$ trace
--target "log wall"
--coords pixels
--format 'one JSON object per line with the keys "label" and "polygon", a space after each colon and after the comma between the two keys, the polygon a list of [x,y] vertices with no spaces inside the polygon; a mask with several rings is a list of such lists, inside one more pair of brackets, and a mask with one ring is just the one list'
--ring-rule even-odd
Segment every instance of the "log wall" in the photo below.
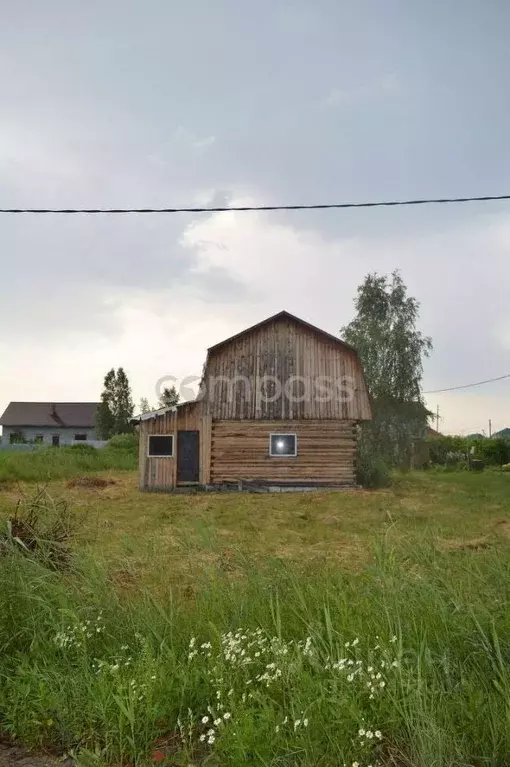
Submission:
{"label": "log wall", "polygon": [[[320,482],[347,485],[355,485],[355,467],[357,427],[353,420],[309,420],[300,421],[250,420],[236,421],[232,420],[212,421],[211,467],[211,484],[234,482],[242,480],[258,480],[280,482],[316,483]],[[292,457],[270,457],[269,452],[269,435],[275,433],[295,433],[297,437],[297,455]]]}

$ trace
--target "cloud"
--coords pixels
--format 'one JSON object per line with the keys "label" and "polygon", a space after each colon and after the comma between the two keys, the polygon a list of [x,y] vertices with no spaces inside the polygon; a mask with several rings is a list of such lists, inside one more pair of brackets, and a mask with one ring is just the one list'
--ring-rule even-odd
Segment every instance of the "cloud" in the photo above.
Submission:
{"label": "cloud", "polygon": [[216,137],[211,135],[206,137],[202,139],[196,139],[193,143],[194,147],[199,149],[208,147],[213,145],[216,141]]}
{"label": "cloud", "polygon": [[216,138],[214,135],[210,135],[202,137],[199,137],[192,132],[180,125],[174,132],[173,137],[177,142],[189,145],[195,149],[200,149],[210,147],[216,142]]}
{"label": "cloud", "polygon": [[[196,254],[196,273],[213,267],[224,269],[249,291],[250,303],[233,302],[228,313],[221,311],[214,317],[218,324],[225,318],[225,336],[282,309],[286,309],[333,333],[352,318],[354,292],[368,270],[386,274],[399,266],[411,293],[422,302],[420,328],[434,338],[435,350],[425,366],[425,389],[447,387],[502,374],[510,370],[510,359],[502,331],[510,322],[507,293],[510,282],[510,263],[507,258],[510,235],[510,221],[507,216],[480,215],[467,224],[419,236],[393,234],[382,239],[360,235],[324,239],[318,231],[299,229],[263,214],[239,214],[228,212],[192,223],[183,234],[182,245]],[[478,408],[461,406],[462,400],[454,395],[446,398],[449,428],[471,428],[469,422],[476,412],[478,420],[486,404],[486,392],[474,392],[472,402],[478,402]],[[503,400],[494,406],[494,417],[504,419]],[[490,254],[491,270],[486,269],[486,260],[479,257],[479,253]],[[443,398],[438,396],[428,397],[430,407]],[[441,262],[441,269],[430,266]]]}
{"label": "cloud", "polygon": [[327,108],[353,107],[368,103],[368,102],[400,93],[402,86],[400,79],[396,73],[387,73],[373,81],[361,82],[353,86],[351,81],[344,87],[333,87],[325,97],[320,102],[320,106]]}
{"label": "cloud", "polygon": [[[57,0],[50,4],[32,4],[30,17],[14,2],[0,31],[0,59],[7,76],[1,80],[0,201],[4,207],[152,207],[225,205],[234,197],[256,198],[260,203],[378,199],[456,193],[477,183],[488,189],[502,189],[508,176],[505,146],[510,114],[502,93],[507,42],[502,14],[492,16],[482,68],[477,44],[483,15],[446,13],[439,31],[421,11],[402,14],[396,20],[374,1],[369,14],[359,4],[271,4],[221,13],[211,3],[183,4],[175,14],[163,0],[155,0],[158,12],[142,15],[122,5],[122,13],[89,2],[78,12]],[[88,398],[97,396],[103,374],[115,361],[129,369],[136,392],[149,396],[156,378],[176,368],[191,374],[201,369],[205,347],[284,307],[334,332],[352,317],[355,289],[368,270],[387,272],[400,265],[411,292],[422,301],[421,325],[435,340],[434,356],[426,363],[426,388],[436,388],[500,374],[509,368],[508,251],[510,246],[508,215],[485,216],[481,207],[439,206],[434,208],[225,215],[221,216],[1,217],[2,291],[0,295],[1,398]],[[453,394],[445,404],[445,423],[463,425],[475,411],[469,400]]]}

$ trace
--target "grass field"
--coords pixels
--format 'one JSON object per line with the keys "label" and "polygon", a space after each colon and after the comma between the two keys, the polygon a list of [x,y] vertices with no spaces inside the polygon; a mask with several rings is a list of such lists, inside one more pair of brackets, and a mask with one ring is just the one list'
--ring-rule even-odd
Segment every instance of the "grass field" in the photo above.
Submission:
{"label": "grass field", "polygon": [[129,450],[116,448],[115,443],[113,448],[109,446],[99,450],[87,445],[63,446],[59,448],[47,447],[41,447],[31,452],[22,452],[0,451],[0,486],[17,481],[46,482],[59,478],[72,478],[81,473],[88,473],[106,470],[134,470],[137,465],[137,454],[136,445],[132,445]]}
{"label": "grass field", "polygon": [[[421,765],[509,765],[510,757],[510,474],[418,473],[397,477],[391,490],[265,495],[223,494],[171,495],[138,493],[135,472],[101,474],[115,482],[101,489],[68,487],[68,479],[51,480],[46,487],[52,497],[65,497],[80,523],[73,544],[75,559],[72,572],[56,573],[25,557],[10,555],[0,559],[0,719],[5,730],[29,745],[50,745],[61,751],[72,749],[80,764],[257,765]],[[12,483],[0,491],[0,516],[7,517],[20,495],[34,493],[33,483]]]}

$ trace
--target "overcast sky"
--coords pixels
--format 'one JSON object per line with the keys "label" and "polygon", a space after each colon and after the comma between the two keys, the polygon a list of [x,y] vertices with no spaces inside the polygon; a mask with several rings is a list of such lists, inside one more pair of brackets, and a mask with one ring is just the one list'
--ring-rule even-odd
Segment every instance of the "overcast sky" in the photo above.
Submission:
{"label": "overcast sky", "polygon": [[[100,0],[20,0],[16,3],[0,0],[0,207],[162,206],[246,202],[262,204],[354,201],[432,196],[500,194],[510,193],[510,109],[508,105],[510,4],[502,0],[384,0],[186,0]],[[399,267],[411,293],[421,301],[421,329],[434,339],[434,351],[425,368],[424,390],[458,385],[510,373],[510,202],[347,211],[115,217],[0,216],[0,412],[10,400],[93,400],[99,397],[105,371],[123,364],[132,383],[135,400],[145,395],[154,403],[156,382],[161,376],[200,376],[206,347],[283,308],[335,334],[352,318],[355,290],[368,271],[388,272]],[[430,408],[440,407],[442,431],[466,432],[510,426],[510,379],[499,383],[426,398]]]}

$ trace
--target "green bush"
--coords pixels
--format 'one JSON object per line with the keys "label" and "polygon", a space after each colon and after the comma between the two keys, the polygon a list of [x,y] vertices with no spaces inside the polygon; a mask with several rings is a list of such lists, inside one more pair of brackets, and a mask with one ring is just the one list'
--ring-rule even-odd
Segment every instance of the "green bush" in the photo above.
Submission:
{"label": "green bush", "polygon": [[[483,460],[487,466],[500,466],[510,461],[510,441],[505,438],[464,437],[453,435],[447,435],[431,438],[428,442],[430,453],[430,460],[432,464],[454,467],[455,465],[459,467],[466,463],[469,454],[476,459]],[[470,452],[474,447],[474,453]]]}
{"label": "green bush", "polygon": [[357,463],[356,472],[357,483],[363,487],[371,489],[375,489],[389,486],[390,482],[390,471],[388,466],[382,457],[377,454],[364,449],[360,446]]}
{"label": "green bush", "polygon": [[83,453],[88,453],[90,456],[96,453],[98,448],[85,442],[81,443],[82,442],[78,442],[70,446],[70,450],[77,451]]}
{"label": "green bush", "polygon": [[466,459],[470,446],[467,438],[453,435],[434,437],[428,440],[430,455],[430,460],[432,464],[444,465],[451,464],[453,456],[457,456],[457,460]]}
{"label": "green bush", "polygon": [[475,447],[476,456],[484,460],[487,465],[496,465],[500,466],[506,464],[510,459],[510,441],[504,438],[499,438],[494,438],[477,440]]}
{"label": "green bush", "polygon": [[122,450],[132,452],[136,452],[138,449],[138,434],[119,434],[110,438],[106,447],[113,450]]}

